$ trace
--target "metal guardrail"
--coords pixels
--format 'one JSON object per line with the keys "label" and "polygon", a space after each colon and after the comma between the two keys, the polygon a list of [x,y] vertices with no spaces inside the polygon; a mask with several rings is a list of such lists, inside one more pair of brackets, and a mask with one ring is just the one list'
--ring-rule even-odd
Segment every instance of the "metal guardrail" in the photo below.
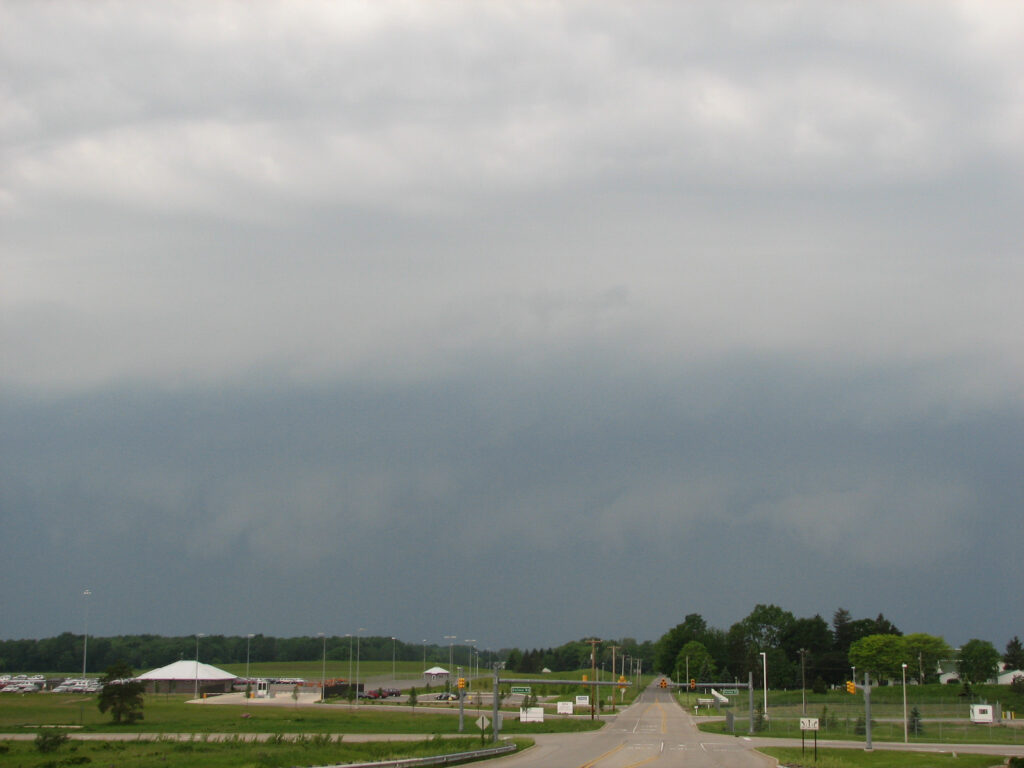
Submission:
{"label": "metal guardrail", "polygon": [[517,748],[514,743],[502,746],[470,751],[419,758],[406,758],[388,761],[361,763],[340,763],[313,767],[316,768],[414,768],[418,766],[448,765],[473,760],[514,752]]}

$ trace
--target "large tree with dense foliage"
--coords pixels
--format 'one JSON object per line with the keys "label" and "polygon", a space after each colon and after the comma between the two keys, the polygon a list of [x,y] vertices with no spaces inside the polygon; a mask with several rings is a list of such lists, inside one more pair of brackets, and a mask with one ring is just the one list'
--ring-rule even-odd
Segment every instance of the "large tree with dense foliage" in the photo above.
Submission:
{"label": "large tree with dense foliage", "polygon": [[997,650],[990,642],[977,639],[970,639],[960,650],[957,660],[957,667],[961,680],[967,683],[983,683],[997,674],[1000,655]]}
{"label": "large tree with dense foliage", "polygon": [[682,623],[678,624],[663,635],[655,645],[655,670],[663,674],[673,675],[679,650],[689,642],[700,639],[707,631],[707,623],[700,614],[692,613],[686,616]]}
{"label": "large tree with dense foliage", "polygon": [[849,663],[862,671],[870,672],[878,679],[891,679],[900,678],[902,674],[902,666],[906,659],[902,636],[891,634],[875,634],[861,638],[851,645],[848,655]]}
{"label": "large tree with dense foliage", "polygon": [[778,687],[792,684],[794,677],[794,665],[780,645],[795,622],[793,614],[775,605],[758,604],[747,617],[732,625],[728,633],[729,659],[739,667],[734,673],[741,675],[752,671],[759,680],[763,675],[764,660],[760,657],[761,652],[766,654],[769,687]]}
{"label": "large tree with dense foliage", "polygon": [[1019,637],[1015,636],[1006,644],[1006,651],[1002,658],[1007,670],[1017,670],[1024,671],[1024,648]]}
{"label": "large tree with dense foliage", "polygon": [[904,662],[908,664],[908,669],[917,675],[919,683],[924,684],[929,677],[937,674],[938,665],[941,660],[951,658],[953,652],[943,638],[922,633],[913,633],[902,637],[905,655]]}
{"label": "large tree with dense foliage", "polygon": [[677,659],[673,678],[684,682],[688,680],[687,675],[691,678],[703,681],[713,681],[716,669],[713,657],[706,647],[699,641],[694,640],[689,642],[680,649]]}
{"label": "large tree with dense foliage", "polygon": [[103,687],[98,697],[97,705],[101,713],[111,712],[114,723],[133,723],[143,718],[143,700],[144,684],[134,679],[134,670],[122,661],[108,667],[101,681]]}

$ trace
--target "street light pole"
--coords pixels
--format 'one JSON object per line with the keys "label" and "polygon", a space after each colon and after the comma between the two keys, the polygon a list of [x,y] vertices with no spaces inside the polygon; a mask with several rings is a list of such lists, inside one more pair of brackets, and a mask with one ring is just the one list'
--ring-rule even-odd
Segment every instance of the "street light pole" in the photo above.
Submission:
{"label": "street light pole", "polygon": [[767,672],[767,667],[766,652],[762,652],[760,653],[763,663],[763,672],[764,678],[763,682],[764,694],[764,715],[765,719],[768,719],[767,704],[767,693],[768,689]]}
{"label": "street light pole", "polygon": [[802,647],[799,651],[801,658],[802,704],[802,714],[806,717],[806,685],[805,662],[807,650]]}
{"label": "street light pole", "polygon": [[348,689],[351,693],[353,683],[352,674],[352,634],[347,632],[345,636],[349,638],[350,644],[348,658],[349,665],[347,683]]}
{"label": "street light pole", "polygon": [[447,678],[448,686],[448,690],[450,690],[450,680],[452,671],[453,663],[453,640],[457,637],[453,635],[443,637],[449,641],[449,665]]}
{"label": "street light pole", "polygon": [[361,632],[366,631],[365,628],[358,628],[356,638],[356,695],[358,700],[359,690],[360,666],[360,648]]}
{"label": "street light pole", "polygon": [[204,633],[196,633],[196,638],[195,671],[194,669],[195,679],[194,698],[199,699],[198,679],[199,675],[199,639],[206,636]]}
{"label": "street light pole", "polygon": [[319,632],[317,636],[322,638],[322,666],[321,689],[321,702],[325,701],[325,681],[326,659],[326,634],[323,632]]}
{"label": "street light pole", "polygon": [[246,684],[247,696],[251,686],[250,667],[250,647],[251,639],[255,636],[250,632],[247,636],[246,668]]}
{"label": "street light pole", "polygon": [[472,681],[473,671],[473,666],[472,657],[475,643],[477,639],[467,639],[463,641],[469,646],[468,651],[468,663],[467,667],[470,678]]}
{"label": "street light pole", "polygon": [[82,592],[85,604],[85,620],[83,642],[83,659],[82,676],[84,680],[86,674],[87,656],[88,630],[88,608],[89,602],[88,598],[92,594],[90,589],[86,589]]}
{"label": "street light pole", "polygon": [[396,656],[395,652],[396,644],[396,636],[391,636],[393,646],[392,661],[393,673],[392,678],[393,682],[397,683],[396,668]]}
{"label": "street light pole", "polygon": [[906,676],[907,664],[903,662],[902,667],[903,705],[904,737],[904,742],[908,743],[908,727],[907,708],[906,685]]}

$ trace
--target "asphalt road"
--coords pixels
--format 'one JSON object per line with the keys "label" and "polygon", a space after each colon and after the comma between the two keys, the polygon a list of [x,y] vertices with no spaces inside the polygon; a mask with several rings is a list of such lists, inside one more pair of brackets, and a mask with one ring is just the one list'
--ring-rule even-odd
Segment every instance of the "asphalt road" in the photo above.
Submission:
{"label": "asphalt road", "polygon": [[766,768],[775,762],[753,751],[753,744],[746,739],[703,733],[696,728],[692,717],[674,701],[671,694],[658,688],[648,688],[612,722],[599,731],[571,734],[537,735],[535,747],[521,754],[489,761],[488,765],[494,768],[516,768],[520,766],[534,768],[637,768],[643,765],[685,765],[689,768]]}

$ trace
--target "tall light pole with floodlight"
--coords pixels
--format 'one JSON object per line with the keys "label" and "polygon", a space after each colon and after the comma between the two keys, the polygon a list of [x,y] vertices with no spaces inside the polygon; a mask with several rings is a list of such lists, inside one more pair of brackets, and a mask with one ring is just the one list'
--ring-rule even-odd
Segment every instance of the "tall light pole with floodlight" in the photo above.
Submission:
{"label": "tall light pole with floodlight", "polygon": [[195,666],[194,674],[195,678],[194,698],[199,699],[199,688],[198,684],[199,672],[199,642],[200,638],[205,637],[205,633],[197,633],[195,637],[196,639]]}
{"label": "tall light pole with floodlight", "polygon": [[764,716],[766,720],[768,718],[767,707],[767,693],[768,689],[767,670],[766,652],[761,652],[760,654],[763,662],[763,666],[764,686],[763,684],[764,692]]}
{"label": "tall light pole with floodlight", "polygon": [[469,646],[468,651],[468,674],[472,680],[473,671],[472,656],[473,648],[476,641],[475,639],[467,639],[463,641]]}
{"label": "tall light pole with floodlight", "polygon": [[320,632],[316,635],[322,639],[322,665],[321,688],[321,702],[325,701],[325,681],[326,659],[326,635],[324,632]]}
{"label": "tall light pole with floodlight", "polygon": [[360,665],[360,645],[361,633],[366,630],[363,628],[358,628],[356,636],[356,695],[358,699],[359,691]]}
{"label": "tall light pole with floodlight", "polygon": [[902,663],[903,710],[904,732],[904,742],[908,743],[908,730],[907,707],[906,684],[906,677],[907,663]]}
{"label": "tall light pole with floodlight", "polygon": [[246,682],[247,696],[251,686],[250,665],[250,648],[251,640],[254,636],[253,632],[252,633],[247,634],[246,666]]}
{"label": "tall light pole with floodlight", "polygon": [[85,618],[83,642],[83,659],[82,676],[84,680],[86,674],[87,658],[88,628],[88,614],[89,596],[91,596],[91,590],[86,589],[82,592],[85,606]]}
{"label": "tall light pole with floodlight", "polygon": [[450,686],[453,663],[453,641],[458,636],[448,635],[443,638],[449,641],[449,665],[447,678],[448,686],[449,690]]}
{"label": "tall light pole with floodlight", "polygon": [[349,665],[347,683],[348,691],[351,692],[353,683],[352,674],[352,634],[347,632],[344,636],[350,639],[348,659]]}

